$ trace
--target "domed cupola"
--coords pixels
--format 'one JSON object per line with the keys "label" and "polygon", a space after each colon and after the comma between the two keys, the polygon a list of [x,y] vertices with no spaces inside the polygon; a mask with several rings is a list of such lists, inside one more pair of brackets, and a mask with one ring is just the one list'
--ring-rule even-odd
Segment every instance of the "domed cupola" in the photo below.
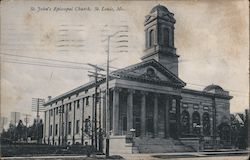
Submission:
{"label": "domed cupola", "polygon": [[144,55],[141,59],[144,61],[151,59],[154,59],[160,63],[173,73],[178,76],[178,55],[176,55],[176,49],[174,45],[174,25],[176,21],[174,18],[174,14],[170,12],[169,11],[166,7],[161,5],[156,5],[158,6],[153,7],[150,12],[145,18],[144,27],[145,25],[145,39],[146,39]]}
{"label": "domed cupola", "polygon": [[205,92],[217,94],[229,95],[229,92],[224,90],[223,88],[217,85],[211,84],[213,85],[210,85],[204,88],[203,91]]}
{"label": "domed cupola", "polygon": [[169,11],[166,7],[159,4],[159,5],[156,6],[151,9],[150,14],[157,14],[157,16],[168,20],[174,23],[177,21],[174,19],[174,14],[170,12]]}
{"label": "domed cupola", "polygon": [[166,7],[159,4],[159,5],[156,6],[151,9],[150,14],[154,13],[155,12],[169,12],[167,8]]}

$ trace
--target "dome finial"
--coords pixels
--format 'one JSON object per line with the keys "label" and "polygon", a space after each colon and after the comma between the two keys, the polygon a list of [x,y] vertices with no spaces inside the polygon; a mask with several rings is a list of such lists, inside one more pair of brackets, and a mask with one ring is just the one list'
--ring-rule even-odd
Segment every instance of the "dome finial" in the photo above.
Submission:
{"label": "dome finial", "polygon": [[161,11],[162,12],[169,12],[167,8],[159,3],[157,6],[153,7],[153,9],[149,12],[152,13],[153,13],[157,11],[157,12]]}

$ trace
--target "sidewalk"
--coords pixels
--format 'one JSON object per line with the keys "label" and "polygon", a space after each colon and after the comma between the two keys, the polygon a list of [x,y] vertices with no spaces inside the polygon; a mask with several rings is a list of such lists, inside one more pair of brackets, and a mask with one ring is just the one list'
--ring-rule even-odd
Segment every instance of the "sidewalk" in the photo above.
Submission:
{"label": "sidewalk", "polygon": [[[233,150],[226,150],[228,151],[222,150],[218,150],[220,151],[199,152],[191,152],[173,153],[151,153],[133,154],[122,154],[120,155],[126,159],[132,160],[145,160],[143,159],[149,160],[169,159],[190,158],[192,159],[202,157],[210,157],[212,158],[220,156],[228,157],[232,157],[232,160],[236,155],[239,156],[243,156],[247,158],[249,151],[245,150],[237,150],[239,151]],[[165,157],[170,157],[168,158]]]}
{"label": "sidewalk", "polygon": [[[172,153],[151,153],[145,154],[147,153],[137,154],[115,154],[118,156],[112,155],[110,156],[113,157],[109,159],[118,159],[122,157],[125,159],[130,160],[151,160],[170,159],[174,159],[183,160],[181,159],[190,160],[194,159],[201,160],[199,159],[224,160],[247,160],[248,155],[246,154],[250,153],[246,150],[230,150],[224,151],[226,150],[219,150],[221,151],[197,152],[192,152]],[[105,155],[96,155],[89,157],[88,157],[81,155],[77,156],[77,155],[67,155],[62,156],[52,155],[47,155],[49,156],[44,156],[24,157],[2,157],[1,160],[8,160],[12,159],[21,160],[34,160],[32,159],[41,160],[55,159],[58,160],[84,160],[105,159]]]}

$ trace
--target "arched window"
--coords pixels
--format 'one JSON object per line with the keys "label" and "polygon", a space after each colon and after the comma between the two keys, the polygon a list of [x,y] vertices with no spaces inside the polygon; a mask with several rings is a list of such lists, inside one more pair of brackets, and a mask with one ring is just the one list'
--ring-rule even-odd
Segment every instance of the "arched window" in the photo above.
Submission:
{"label": "arched window", "polygon": [[153,47],[154,43],[154,30],[150,30],[149,35],[149,47]]}
{"label": "arched window", "polygon": [[208,113],[206,112],[205,112],[202,117],[203,125],[203,133],[205,136],[209,136],[210,134],[210,117]]}
{"label": "arched window", "polygon": [[198,135],[199,133],[200,135],[200,116],[199,112],[195,111],[192,115],[192,121],[193,133]]}
{"label": "arched window", "polygon": [[190,125],[189,120],[190,122],[190,117],[188,111],[183,111],[181,117],[181,130],[183,134],[186,134],[190,133],[190,126],[189,128]]}
{"label": "arched window", "polygon": [[165,28],[163,30],[163,45],[169,46],[169,40],[170,34],[169,29]]}

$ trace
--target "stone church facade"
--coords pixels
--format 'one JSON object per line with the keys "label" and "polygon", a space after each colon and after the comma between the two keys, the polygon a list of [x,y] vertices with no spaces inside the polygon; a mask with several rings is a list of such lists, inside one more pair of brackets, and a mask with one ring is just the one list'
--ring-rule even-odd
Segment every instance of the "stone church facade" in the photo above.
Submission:
{"label": "stone church facade", "polygon": [[[49,100],[44,104],[46,108],[45,113],[44,136],[43,140],[45,144],[58,145],[73,144],[77,143],[84,144],[86,142],[95,146],[101,150],[105,145],[105,138],[109,136],[110,142],[110,151],[127,153],[138,152],[170,152],[174,150],[180,151],[197,150],[197,145],[202,143],[204,148],[214,148],[230,146],[230,136],[229,132],[230,120],[230,100],[232,96],[220,86],[212,84],[199,91],[185,88],[186,83],[179,78],[178,73],[178,61],[179,55],[176,54],[176,49],[174,43],[174,26],[175,22],[174,15],[164,6],[159,5],[154,7],[146,17],[144,22],[145,30],[145,55],[141,58],[142,62],[114,71],[110,73],[109,90],[109,99],[110,105],[106,106],[105,99],[106,87],[105,83],[106,79],[99,79],[96,84],[92,81],[88,83]],[[173,149],[168,147],[170,145],[177,147]],[[97,93],[95,95],[95,87],[97,87]],[[97,107],[95,111],[94,107],[95,103]],[[129,140],[133,137],[132,141]]]}

